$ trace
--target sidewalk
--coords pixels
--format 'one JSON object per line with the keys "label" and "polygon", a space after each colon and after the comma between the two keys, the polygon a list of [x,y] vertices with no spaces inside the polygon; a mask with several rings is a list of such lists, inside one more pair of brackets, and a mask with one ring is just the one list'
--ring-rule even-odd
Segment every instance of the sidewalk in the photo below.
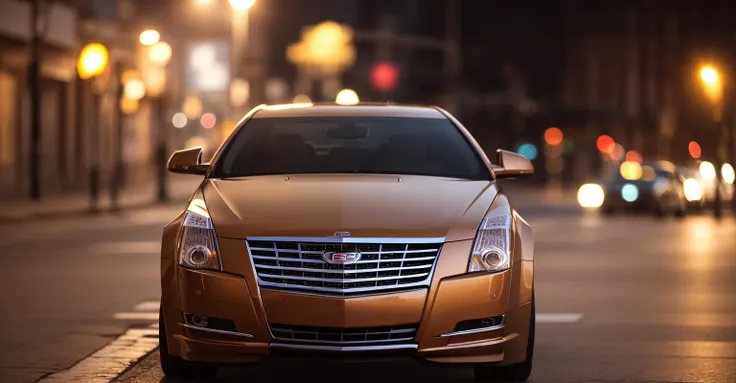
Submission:
{"label": "sidewalk", "polygon": [[[51,196],[38,201],[27,200],[29,199],[4,201],[4,206],[0,211],[0,220],[5,223],[36,219],[68,217],[78,215],[91,214],[89,196],[86,192],[60,196]],[[128,188],[121,190],[118,199],[118,209],[125,210],[161,205],[157,200],[157,184],[152,180],[148,185]],[[180,175],[172,174],[169,178],[169,203],[182,203],[190,198],[194,190],[203,179],[197,176]],[[110,212],[112,206],[108,190],[103,188],[100,192],[98,207],[99,214],[105,214]]]}

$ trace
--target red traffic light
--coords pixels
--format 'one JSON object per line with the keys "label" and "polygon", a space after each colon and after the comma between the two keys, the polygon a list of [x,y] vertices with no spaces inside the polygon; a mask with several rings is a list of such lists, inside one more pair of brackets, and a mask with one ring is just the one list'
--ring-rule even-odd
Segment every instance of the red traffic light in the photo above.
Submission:
{"label": "red traffic light", "polygon": [[385,92],[393,90],[396,86],[399,76],[399,72],[397,66],[390,62],[382,61],[384,62],[379,62],[374,65],[371,70],[371,83],[374,90],[381,92]]}
{"label": "red traffic light", "polygon": [[606,135],[601,135],[597,140],[597,147],[601,152],[606,154],[610,154],[614,151],[615,145],[615,141],[610,136]]}

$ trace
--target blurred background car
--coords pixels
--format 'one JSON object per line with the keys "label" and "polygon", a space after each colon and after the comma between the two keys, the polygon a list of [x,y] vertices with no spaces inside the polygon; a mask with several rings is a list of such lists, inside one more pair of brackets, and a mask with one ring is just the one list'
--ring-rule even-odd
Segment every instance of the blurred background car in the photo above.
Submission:
{"label": "blurred background car", "polygon": [[[689,189],[692,199],[689,199],[690,207],[701,208],[713,206],[716,196],[716,185],[718,185],[719,191],[719,198],[724,202],[732,201],[733,195],[733,182],[728,177],[728,167],[724,166],[720,183],[716,178],[716,172],[715,167],[711,162],[703,161],[698,164],[678,167],[678,171],[686,178],[686,194]],[[696,198],[698,193],[696,188],[700,188],[700,198]]]}
{"label": "blurred background car", "polygon": [[652,212],[659,216],[664,216],[672,214],[681,217],[686,214],[690,199],[698,203],[702,198],[702,190],[697,183],[690,182],[670,163],[666,161],[649,162],[641,165],[637,162],[627,161],[621,164],[617,171],[609,171],[602,178],[601,183],[585,184],[578,190],[578,200],[581,207],[598,209],[607,215],[620,211],[643,211]]}

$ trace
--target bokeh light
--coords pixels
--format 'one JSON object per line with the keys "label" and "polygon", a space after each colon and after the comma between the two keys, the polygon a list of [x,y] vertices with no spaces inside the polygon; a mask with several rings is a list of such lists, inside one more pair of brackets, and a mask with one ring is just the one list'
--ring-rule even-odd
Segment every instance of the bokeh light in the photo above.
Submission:
{"label": "bokeh light", "polygon": [[203,128],[207,129],[211,129],[215,126],[216,122],[216,116],[212,113],[204,113],[200,118],[200,123]]}
{"label": "bokeh light", "polygon": [[622,145],[618,144],[615,144],[613,149],[610,153],[610,158],[615,161],[619,161],[623,159],[625,155],[625,151]]}
{"label": "bokeh light", "polygon": [[340,105],[355,105],[359,103],[359,98],[357,94],[354,90],[350,89],[343,89],[337,94],[336,99],[336,103]]}
{"label": "bokeh light", "polygon": [[525,143],[521,145],[520,145],[517,152],[531,161],[535,159],[536,158],[538,153],[537,149],[533,144],[529,143]]}
{"label": "bokeh light", "polygon": [[636,151],[632,150],[627,152],[625,156],[625,160],[628,161],[635,162],[641,164],[643,161],[642,155]]}
{"label": "bokeh light", "polygon": [[172,49],[170,45],[164,42],[159,42],[150,47],[149,52],[149,59],[154,63],[158,65],[163,65],[167,64],[170,60],[172,55]]}
{"label": "bokeh light", "polygon": [[133,78],[128,80],[129,81],[124,82],[124,94],[125,98],[136,100],[140,100],[145,96],[146,90],[144,82],[140,79]]}
{"label": "bokeh light", "polygon": [[620,173],[623,178],[627,180],[637,180],[641,178],[643,171],[641,166],[639,163],[632,161],[626,161],[621,164],[620,169]]}
{"label": "bokeh light", "polygon": [[77,68],[80,78],[87,79],[102,74],[105,70],[108,64],[109,54],[107,49],[104,45],[97,43],[92,43],[84,47],[80,53],[80,55]]}
{"label": "bokeh light", "polygon": [[699,167],[700,174],[701,172],[701,177],[705,180],[714,180],[717,176],[715,167],[712,163],[707,161],[702,161]]}
{"label": "bokeh light", "polygon": [[723,165],[721,169],[721,173],[723,181],[728,184],[733,184],[736,177],[736,173],[735,175],[734,169],[731,164],[727,163],[723,164]]}
{"label": "bokeh light", "polygon": [[158,31],[151,29],[145,30],[140,33],[139,37],[139,41],[142,45],[147,46],[152,46],[160,41],[160,34]]}
{"label": "bokeh light", "polygon": [[699,181],[691,178],[687,178],[684,183],[684,193],[687,200],[688,201],[692,202],[701,200],[703,196],[703,189]]}
{"label": "bokeh light", "polygon": [[656,173],[653,167],[647,165],[642,167],[642,174],[641,179],[648,182],[653,181],[656,177]]}
{"label": "bokeh light", "polygon": [[564,137],[562,132],[559,128],[551,127],[546,130],[544,134],[544,138],[545,142],[549,145],[554,146],[558,145],[562,143]]}
{"label": "bokeh light", "polygon": [[305,104],[312,103],[312,101],[310,97],[306,95],[302,94],[299,94],[294,97],[293,102],[295,104]]}
{"label": "bokeh light", "polygon": [[233,9],[240,11],[244,11],[249,9],[255,4],[255,0],[229,0],[229,3]]}
{"label": "bokeh light", "polygon": [[688,149],[690,156],[696,159],[700,158],[702,154],[702,151],[700,146],[697,142],[693,141],[691,141],[688,145]]}
{"label": "bokeh light", "polygon": [[601,207],[605,199],[605,193],[602,187],[597,184],[592,183],[588,184],[585,184],[580,187],[577,194],[578,203],[584,208],[597,208]]}
{"label": "bokeh light", "polygon": [[639,191],[637,186],[633,184],[627,184],[622,187],[621,191],[621,195],[624,200],[628,202],[634,202],[638,199],[639,195]]}
{"label": "bokeh light", "polygon": [[613,151],[615,147],[615,142],[612,137],[611,137],[607,135],[601,135],[597,140],[596,145],[597,143],[597,147],[602,153],[607,154],[611,154]]}
{"label": "bokeh light", "polygon": [[181,112],[179,112],[174,114],[172,121],[173,126],[180,129],[185,127],[188,123],[188,119],[186,115]]}

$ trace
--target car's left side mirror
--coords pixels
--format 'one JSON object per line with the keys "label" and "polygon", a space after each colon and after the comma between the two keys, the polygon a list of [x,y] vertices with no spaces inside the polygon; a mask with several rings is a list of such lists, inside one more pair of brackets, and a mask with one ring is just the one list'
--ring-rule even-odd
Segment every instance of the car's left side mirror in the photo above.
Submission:
{"label": "car's left side mirror", "polygon": [[167,164],[167,170],[173,173],[205,175],[209,169],[210,165],[206,163],[201,163],[202,152],[202,148],[198,147],[195,148],[180,150],[173,153]]}
{"label": "car's left side mirror", "polygon": [[496,154],[496,160],[493,169],[496,178],[511,178],[523,176],[529,176],[534,174],[534,168],[531,162],[525,157],[516,153],[499,149]]}

